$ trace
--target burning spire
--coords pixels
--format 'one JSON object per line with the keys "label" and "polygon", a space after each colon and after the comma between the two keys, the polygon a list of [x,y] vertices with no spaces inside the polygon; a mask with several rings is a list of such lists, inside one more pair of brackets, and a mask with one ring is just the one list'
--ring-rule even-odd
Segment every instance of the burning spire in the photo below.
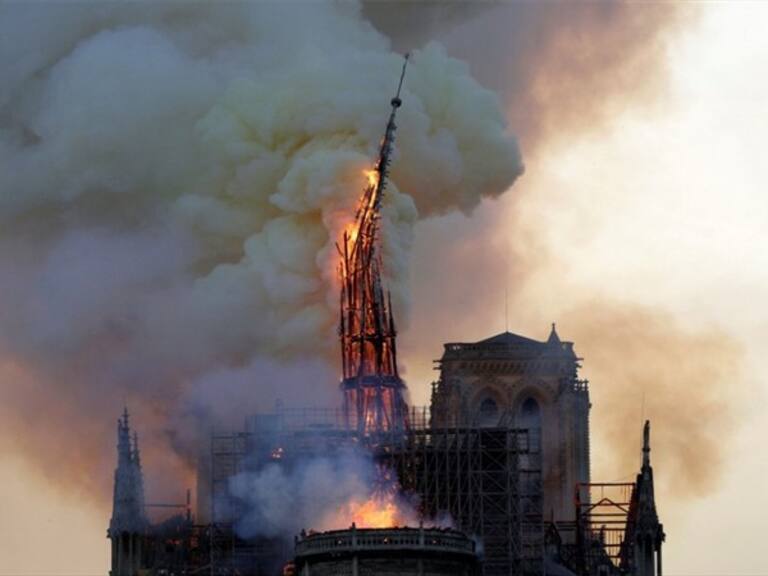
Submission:
{"label": "burning spire", "polygon": [[405,385],[398,374],[396,354],[396,333],[389,293],[385,296],[381,280],[382,261],[379,253],[377,236],[382,198],[386,185],[394,140],[396,111],[402,104],[400,96],[408,59],[406,55],[395,97],[391,101],[391,110],[375,167],[367,173],[368,183],[357,209],[354,226],[344,234],[343,244],[339,249],[341,260],[339,271],[341,282],[340,331],[343,377],[341,385],[344,396],[344,409],[347,425],[366,437],[406,431],[407,408],[404,398]]}

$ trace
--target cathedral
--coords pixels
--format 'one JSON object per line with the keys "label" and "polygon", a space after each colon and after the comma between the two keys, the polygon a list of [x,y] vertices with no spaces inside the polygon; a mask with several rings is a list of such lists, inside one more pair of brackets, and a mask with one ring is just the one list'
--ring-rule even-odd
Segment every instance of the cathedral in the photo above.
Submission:
{"label": "cathedral", "polygon": [[[112,576],[136,576],[140,574],[295,575],[297,565],[305,576],[311,573],[356,576],[453,576],[459,574],[487,576],[661,576],[661,546],[665,536],[656,511],[650,455],[650,425],[643,430],[643,464],[635,482],[593,484],[590,471],[589,392],[587,382],[579,378],[580,361],[571,342],[561,340],[553,323],[548,339],[541,341],[507,332],[477,342],[445,344],[428,411],[407,406],[406,387],[398,372],[395,319],[382,279],[379,240],[380,212],[394,145],[395,123],[407,62],[406,56],[376,162],[358,206],[353,223],[339,246],[341,377],[341,410],[302,410],[298,421],[279,406],[275,413],[254,415],[239,433],[212,435],[198,466],[198,523],[193,522],[191,512],[152,526],[146,519],[142,474],[137,440],[131,441],[127,410],[118,424],[118,464],[115,475],[113,516],[107,533],[112,542]],[[395,497],[399,494],[419,504],[410,528],[382,520],[360,532],[352,515],[344,513],[342,528],[318,533],[305,526],[245,534],[239,527],[252,512],[247,498],[232,488],[237,475],[279,470],[285,479],[311,461],[353,451],[364,452],[376,471],[368,481],[370,491]],[[298,499],[292,491],[282,503],[283,509]],[[447,533],[436,519],[442,517],[451,521]],[[270,524],[270,516],[256,514],[259,524]],[[461,548],[461,558],[446,559]],[[432,522],[428,537],[424,525]],[[404,554],[413,559],[403,565]]]}
{"label": "cathedral", "polygon": [[[378,462],[395,472],[404,492],[418,496],[424,519],[448,513],[456,529],[480,543],[477,573],[482,576],[662,576],[662,545],[666,537],[656,509],[650,453],[650,426],[647,422],[642,432],[642,466],[633,483],[594,483],[590,476],[589,397],[587,382],[579,378],[580,361],[571,342],[561,340],[553,324],[547,340],[540,341],[507,332],[474,343],[445,343],[428,411],[413,408],[408,416],[406,435],[394,434],[391,441],[368,446]],[[137,439],[131,435],[127,410],[117,424],[117,461],[112,518],[107,532],[112,544],[112,576],[217,570],[221,575],[291,574],[292,547],[283,540],[243,539],[236,532],[238,502],[229,489],[233,473],[276,463],[288,470],[308,458],[365,442],[361,432],[341,421],[337,427],[321,421],[291,425],[284,412],[256,415],[253,422],[269,423],[268,430],[253,426],[225,436],[212,436],[206,474],[198,479],[198,487],[215,498],[205,500],[211,509],[199,509],[195,518],[189,512],[152,525],[145,514],[143,479]],[[387,561],[380,560],[377,574],[390,574]]]}

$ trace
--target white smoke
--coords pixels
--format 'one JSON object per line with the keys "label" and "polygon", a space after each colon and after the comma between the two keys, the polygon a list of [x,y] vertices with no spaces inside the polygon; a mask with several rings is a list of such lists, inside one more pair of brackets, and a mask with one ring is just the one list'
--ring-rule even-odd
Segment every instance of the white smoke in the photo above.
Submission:
{"label": "white smoke", "polygon": [[369,455],[354,450],[333,455],[304,458],[293,467],[288,467],[277,461],[268,464],[256,472],[243,472],[230,479],[231,494],[242,501],[246,511],[238,522],[237,529],[239,534],[247,539],[255,536],[290,538],[305,528],[319,531],[348,528],[353,521],[355,507],[379,498],[375,490],[392,490],[391,499],[378,501],[377,505],[382,507],[389,503],[396,512],[392,517],[404,525],[418,525],[419,516],[413,503],[398,492],[396,482],[391,486],[382,487],[380,470]]}
{"label": "white smoke", "polygon": [[[402,60],[362,17],[358,5],[347,3],[120,3],[0,4],[0,327],[2,358],[35,377],[36,387],[3,390],[10,426],[23,426],[29,406],[47,406],[52,421],[79,436],[89,424],[69,421],[73,413],[100,414],[108,426],[123,400],[140,410],[140,424],[158,434],[206,405],[223,372],[242,370],[254,379],[234,377],[242,392],[226,387],[208,413],[225,420],[232,414],[221,398],[270,397],[284,378],[258,378],[259,366],[281,367],[297,361],[331,363],[318,378],[305,377],[308,389],[334,372],[337,293],[334,243],[351,216],[377,149]],[[383,214],[384,269],[399,322],[407,318],[408,258],[415,221],[452,210],[470,211],[484,197],[502,194],[522,171],[519,153],[494,95],[475,83],[464,64],[448,57],[438,45],[414,52],[404,87],[395,156]],[[101,458],[104,442],[84,439],[83,454]]]}

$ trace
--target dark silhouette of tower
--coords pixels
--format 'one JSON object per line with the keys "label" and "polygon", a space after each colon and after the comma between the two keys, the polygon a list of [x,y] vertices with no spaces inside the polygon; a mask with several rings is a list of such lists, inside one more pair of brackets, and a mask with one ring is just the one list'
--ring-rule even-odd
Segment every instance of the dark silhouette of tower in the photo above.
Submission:
{"label": "dark silhouette of tower", "polygon": [[113,510],[107,534],[112,544],[112,559],[110,576],[136,576],[144,566],[144,558],[146,554],[146,535],[149,524],[145,512],[143,478],[137,437],[134,433],[132,443],[127,407],[117,423],[117,441],[118,463],[115,470],[114,481]]}
{"label": "dark silhouette of tower", "polygon": [[650,422],[646,420],[643,432],[643,456],[641,470],[637,477],[630,506],[630,527],[625,539],[627,549],[632,548],[631,572],[633,576],[662,576],[662,545],[665,539],[665,534],[657,513],[653,480],[653,472],[650,462]]}
{"label": "dark silhouette of tower", "polygon": [[396,110],[401,106],[400,94],[408,59],[406,55],[396,95],[391,101],[391,111],[375,167],[368,175],[368,183],[357,210],[354,227],[344,234],[342,246],[338,247],[341,258],[339,269],[341,283],[340,330],[343,378],[341,384],[344,397],[344,410],[347,426],[365,437],[374,439],[381,434],[397,434],[406,430],[407,407],[403,396],[405,385],[398,374],[396,352],[396,333],[389,293],[385,296],[381,280],[381,258],[379,253],[377,236],[382,198],[386,185],[394,138]]}

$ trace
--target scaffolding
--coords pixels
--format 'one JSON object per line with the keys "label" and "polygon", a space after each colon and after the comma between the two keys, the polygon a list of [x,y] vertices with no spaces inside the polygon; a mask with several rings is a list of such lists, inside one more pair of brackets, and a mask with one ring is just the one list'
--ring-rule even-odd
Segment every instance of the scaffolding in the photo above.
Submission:
{"label": "scaffolding", "polygon": [[543,570],[542,494],[539,443],[527,430],[501,427],[497,428],[464,427],[434,429],[426,427],[410,430],[407,441],[389,456],[404,489],[420,495],[422,512],[426,518],[439,518],[447,513],[456,527],[478,539],[482,549],[482,575],[489,576],[520,574],[541,574]]}
{"label": "scaffolding", "polygon": [[342,410],[317,408],[311,409],[286,409],[279,407],[272,413],[254,415],[247,420],[244,432],[214,432],[211,436],[210,473],[210,509],[211,527],[209,532],[210,574],[247,574],[257,576],[272,574],[294,554],[289,538],[246,538],[238,535],[237,524],[245,513],[245,503],[235,495],[232,489],[232,480],[241,474],[255,471],[269,462],[284,462],[289,465],[304,458],[320,454],[328,455],[351,445],[356,436],[342,427],[343,415]]}
{"label": "scaffolding", "polygon": [[575,548],[569,555],[570,565],[578,574],[620,574],[626,572],[631,551],[627,549],[627,535],[631,528],[632,521],[630,516],[631,504],[635,487],[635,483],[581,483],[576,486],[575,497],[576,501]]}
{"label": "scaffolding", "polygon": [[207,541],[208,561],[203,571],[212,575],[249,574],[256,576],[273,574],[275,565],[279,563],[287,551],[282,541],[271,539],[248,539],[239,537],[236,524],[243,514],[242,504],[232,493],[231,482],[237,475],[249,469],[249,462],[253,455],[254,434],[248,431],[231,433],[215,433],[211,435],[211,476],[210,480],[211,504],[211,523],[206,531]]}
{"label": "scaffolding", "polygon": [[244,471],[244,463],[251,444],[251,434],[247,432],[235,432],[227,434],[214,432],[211,436],[211,467],[210,490],[211,520],[213,524],[228,524],[234,521],[239,515],[239,508],[231,496],[230,483],[232,478]]}
{"label": "scaffolding", "polygon": [[543,538],[540,440],[538,431],[504,426],[489,428],[474,427],[430,428],[427,408],[411,408],[409,416],[410,427],[404,440],[401,435],[381,436],[374,442],[339,425],[344,416],[337,410],[279,410],[274,413],[255,416],[249,420],[244,432],[212,435],[211,440],[211,517],[216,529],[211,531],[211,565],[231,566],[236,558],[240,562],[271,563],[284,552],[278,542],[246,541],[236,536],[234,526],[242,512],[241,505],[230,489],[231,478],[242,472],[255,469],[269,461],[283,461],[287,465],[313,455],[327,455],[354,446],[369,448],[374,459],[396,471],[402,490],[418,497],[424,519],[449,518],[455,527],[477,539],[483,556],[482,576],[537,575],[543,573]]}

